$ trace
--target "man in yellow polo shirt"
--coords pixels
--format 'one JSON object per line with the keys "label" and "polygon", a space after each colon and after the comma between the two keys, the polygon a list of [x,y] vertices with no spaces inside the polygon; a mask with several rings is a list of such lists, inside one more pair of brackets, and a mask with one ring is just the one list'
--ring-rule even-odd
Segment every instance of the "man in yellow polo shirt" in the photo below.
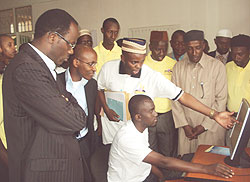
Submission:
{"label": "man in yellow polo shirt", "polygon": [[103,25],[101,29],[101,31],[103,35],[103,41],[100,42],[99,45],[94,48],[97,54],[97,61],[96,70],[96,74],[98,74],[103,64],[107,62],[108,61],[121,59],[121,49],[117,44],[115,41],[117,39],[120,27],[119,23],[118,22],[115,18],[106,18],[108,19],[104,20]]}
{"label": "man in yellow polo shirt", "polygon": [[[151,148],[157,151],[165,156],[172,157],[176,157],[177,151],[177,142],[178,144],[177,135],[177,131],[175,128],[171,108],[171,103],[169,99],[165,98],[155,98],[154,101],[155,105],[155,109],[158,114],[158,121],[155,127],[149,127],[149,142]],[[168,36],[167,31],[152,31],[151,34],[149,47],[151,52],[147,56],[144,63],[154,70],[159,72],[163,75],[171,81],[172,69],[177,62],[171,58],[167,56],[168,42]]]}
{"label": "man in yellow polo shirt", "polygon": [[[239,109],[242,98],[245,98],[250,104],[250,63],[249,59],[250,51],[250,37],[246,35],[241,34],[232,38],[231,43],[231,49],[232,57],[233,61],[227,63],[226,66],[228,85],[228,91],[227,110],[236,112],[235,113],[235,117]],[[230,136],[231,130],[229,130],[228,132],[227,130],[226,145],[230,147],[231,144],[229,136]],[[248,147],[250,147],[250,142],[248,142]]]}
{"label": "man in yellow polo shirt", "polygon": [[229,111],[233,111],[238,112],[242,98],[245,98],[250,104],[250,66],[249,59],[250,51],[250,37],[246,35],[241,34],[232,38],[231,44],[231,48],[233,61],[226,64],[227,75],[228,83],[228,95],[227,108]]}

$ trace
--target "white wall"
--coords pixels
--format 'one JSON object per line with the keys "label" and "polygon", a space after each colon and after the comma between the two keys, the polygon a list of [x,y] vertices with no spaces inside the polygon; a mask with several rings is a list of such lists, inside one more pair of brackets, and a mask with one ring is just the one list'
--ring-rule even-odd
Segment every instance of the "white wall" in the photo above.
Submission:
{"label": "white wall", "polygon": [[91,30],[96,30],[97,34],[97,42],[103,39],[100,30],[101,26],[104,19],[110,17],[115,17],[120,22],[121,28],[120,37],[128,36],[129,27],[130,28],[167,25],[179,25],[180,28],[186,31],[193,29],[199,29],[203,30],[210,44],[211,49],[214,49],[213,39],[217,31],[222,28],[228,28],[232,30],[234,35],[241,33],[250,35],[250,0],[21,0],[0,0],[0,9],[4,9],[28,5],[32,5],[33,16],[34,22],[43,11],[53,8],[62,8],[69,12],[79,23],[82,28],[87,28]]}

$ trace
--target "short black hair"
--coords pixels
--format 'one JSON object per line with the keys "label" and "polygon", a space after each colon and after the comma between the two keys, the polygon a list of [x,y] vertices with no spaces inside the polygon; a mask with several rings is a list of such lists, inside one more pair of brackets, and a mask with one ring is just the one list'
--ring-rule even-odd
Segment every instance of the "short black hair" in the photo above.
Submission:
{"label": "short black hair", "polygon": [[139,113],[141,108],[141,106],[144,102],[145,100],[149,100],[153,101],[152,100],[149,96],[145,95],[141,95],[143,94],[139,95],[135,95],[129,100],[128,107],[130,113],[131,119],[133,119],[135,115]]}
{"label": "short black hair", "polygon": [[35,30],[34,39],[40,38],[48,32],[57,32],[61,34],[61,35],[65,35],[69,29],[71,23],[76,23],[74,24],[78,25],[78,22],[68,13],[64,10],[58,9],[52,9],[45,12],[40,16],[36,22],[35,26]]}
{"label": "short black hair", "polygon": [[178,34],[180,34],[184,36],[185,35],[185,31],[181,30],[177,30],[172,34],[171,39],[171,40]]}
{"label": "short black hair", "polygon": [[119,22],[114,18],[110,17],[110,18],[105,19],[103,23],[102,28],[105,28],[105,25],[109,22],[111,22],[117,24],[120,29],[120,27]]}

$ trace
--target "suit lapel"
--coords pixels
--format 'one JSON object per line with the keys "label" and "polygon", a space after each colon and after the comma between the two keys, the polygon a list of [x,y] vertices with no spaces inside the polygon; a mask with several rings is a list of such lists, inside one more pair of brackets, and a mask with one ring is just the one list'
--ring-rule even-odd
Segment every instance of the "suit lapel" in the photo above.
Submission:
{"label": "suit lapel", "polygon": [[91,93],[91,89],[89,87],[90,79],[86,85],[85,84],[84,90],[85,88],[85,93],[86,99],[88,110],[88,111],[89,116],[91,112],[92,114],[92,109],[90,101]]}
{"label": "suit lapel", "polygon": [[33,60],[38,62],[44,70],[46,70],[55,84],[56,86],[57,84],[54,78],[49,69],[43,60],[38,54],[29,44],[26,43],[21,46],[21,51],[23,51],[31,57],[33,58]]}

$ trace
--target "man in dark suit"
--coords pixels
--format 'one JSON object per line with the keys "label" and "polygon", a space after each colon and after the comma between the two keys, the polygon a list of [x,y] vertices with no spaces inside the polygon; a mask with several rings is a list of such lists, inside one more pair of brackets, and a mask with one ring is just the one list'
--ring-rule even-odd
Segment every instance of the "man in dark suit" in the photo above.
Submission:
{"label": "man in dark suit", "polygon": [[20,51],[10,63],[6,69],[3,81],[3,94],[4,116],[9,158],[9,170],[10,182],[82,182],[84,178],[82,162],[79,145],[74,135],[86,126],[86,114],[71,94],[62,90],[57,82],[57,76],[54,70],[56,66],[59,66],[63,61],[67,60],[70,54],[73,54],[73,49],[79,35],[78,28],[78,24],[73,17],[63,10],[57,9],[45,11],[38,19],[35,26],[34,40],[30,43],[22,45]]}
{"label": "man in dark suit", "polygon": [[87,47],[82,44],[78,44],[74,50],[74,54],[70,57],[69,62],[69,68],[63,73],[57,77],[62,80],[64,84],[64,88],[69,92],[75,97],[79,104],[85,112],[87,116],[87,126],[83,128],[80,132],[77,137],[80,147],[81,155],[87,162],[82,164],[84,164],[85,178],[84,182],[92,182],[91,175],[86,175],[90,173],[90,155],[94,152],[95,146],[95,139],[96,137],[94,131],[94,127],[93,120],[94,122],[95,105],[97,94],[97,84],[96,80],[92,78],[94,75],[96,70],[97,56],[96,52],[94,51],[92,47]]}
{"label": "man in dark suit", "polygon": [[230,30],[226,29],[221,29],[223,30],[219,30],[214,41],[216,45],[216,50],[208,53],[208,55],[215,58],[219,60],[224,64],[225,64],[230,61],[232,61],[232,58],[230,50],[231,43],[232,33]]}

